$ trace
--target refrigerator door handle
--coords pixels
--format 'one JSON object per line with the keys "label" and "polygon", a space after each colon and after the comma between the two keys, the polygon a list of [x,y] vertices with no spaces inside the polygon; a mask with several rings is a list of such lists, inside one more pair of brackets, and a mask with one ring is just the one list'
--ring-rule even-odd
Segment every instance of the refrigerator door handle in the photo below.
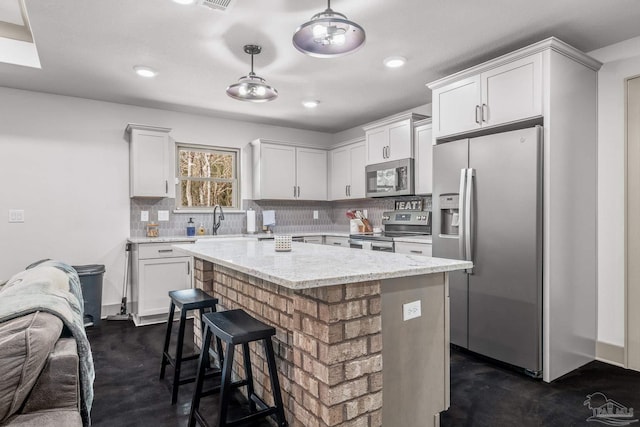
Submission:
{"label": "refrigerator door handle", "polygon": [[[473,202],[475,197],[474,188],[475,169],[468,168],[466,174],[465,208],[464,223],[464,230],[465,256],[466,254],[465,260],[473,262],[473,231],[475,228],[475,213],[473,210]],[[473,274],[473,268],[466,269],[467,274]]]}
{"label": "refrigerator door handle", "polygon": [[461,169],[460,174],[459,199],[459,207],[458,211],[459,215],[458,222],[459,255],[459,259],[466,260],[465,245],[465,221],[466,215],[465,198],[467,178],[467,169]]}

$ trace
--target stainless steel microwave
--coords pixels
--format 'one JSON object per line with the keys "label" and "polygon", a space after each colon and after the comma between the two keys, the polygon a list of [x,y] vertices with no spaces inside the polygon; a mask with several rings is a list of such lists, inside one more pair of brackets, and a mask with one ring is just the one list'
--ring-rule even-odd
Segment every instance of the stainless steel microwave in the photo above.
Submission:
{"label": "stainless steel microwave", "polygon": [[366,197],[382,197],[412,195],[414,194],[414,159],[409,158],[393,161],[370,165],[366,166]]}

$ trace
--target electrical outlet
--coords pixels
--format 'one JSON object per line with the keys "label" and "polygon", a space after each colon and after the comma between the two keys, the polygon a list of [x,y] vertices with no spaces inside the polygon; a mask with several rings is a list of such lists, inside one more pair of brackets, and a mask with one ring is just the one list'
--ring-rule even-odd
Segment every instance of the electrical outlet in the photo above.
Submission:
{"label": "electrical outlet", "polygon": [[148,222],[149,220],[149,212],[147,211],[141,211],[141,222]]}
{"label": "electrical outlet", "polygon": [[417,300],[409,303],[403,304],[403,320],[406,321],[411,319],[416,318],[421,316],[421,300]]}
{"label": "electrical outlet", "polygon": [[23,223],[24,221],[24,210],[18,209],[9,209],[9,223]]}
{"label": "electrical outlet", "polygon": [[319,214],[317,210],[314,210],[313,213],[313,219],[315,220],[319,219]]}
{"label": "electrical outlet", "polygon": [[368,211],[367,209],[363,209],[363,214],[364,218],[368,218]]}
{"label": "electrical outlet", "polygon": [[169,221],[169,211],[167,210],[159,210],[158,213],[158,221]]}

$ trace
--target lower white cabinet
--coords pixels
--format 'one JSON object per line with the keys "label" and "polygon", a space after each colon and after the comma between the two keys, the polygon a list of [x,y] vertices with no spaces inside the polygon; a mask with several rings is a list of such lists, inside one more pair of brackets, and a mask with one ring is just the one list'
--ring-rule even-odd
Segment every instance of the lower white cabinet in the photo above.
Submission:
{"label": "lower white cabinet", "polygon": [[349,240],[349,238],[347,237],[329,236],[325,236],[325,244],[328,245],[347,247],[350,247]]}
{"label": "lower white cabinet", "polygon": [[401,242],[400,242],[395,242],[395,252],[397,253],[419,255],[432,257],[432,244],[428,243]]}
{"label": "lower white cabinet", "polygon": [[174,290],[187,289],[192,287],[192,258],[188,256],[180,256],[172,249],[171,245],[179,242],[174,242],[169,244],[159,243],[143,243],[134,245],[132,265],[133,269],[132,280],[132,311],[134,323],[138,326],[154,323],[165,322],[169,311],[170,300],[167,292]]}
{"label": "lower white cabinet", "polygon": [[324,240],[323,236],[306,236],[302,238],[304,243],[323,244],[323,240]]}

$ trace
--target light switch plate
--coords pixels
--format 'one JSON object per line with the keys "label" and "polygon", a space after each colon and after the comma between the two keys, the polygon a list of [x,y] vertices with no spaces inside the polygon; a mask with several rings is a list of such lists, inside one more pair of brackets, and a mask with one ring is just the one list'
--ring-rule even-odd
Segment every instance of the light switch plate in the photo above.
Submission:
{"label": "light switch plate", "polygon": [[169,221],[169,211],[167,210],[159,210],[158,213],[158,221]]}
{"label": "light switch plate", "polygon": [[403,304],[403,320],[406,321],[411,319],[416,318],[421,316],[421,300],[417,300],[409,303]]}
{"label": "light switch plate", "polygon": [[319,214],[317,210],[314,210],[313,213],[313,219],[317,220],[318,218],[319,220]]}
{"label": "light switch plate", "polygon": [[24,210],[20,209],[9,209],[9,223],[23,223],[24,221]]}
{"label": "light switch plate", "polygon": [[141,211],[141,222],[148,222],[149,220],[149,212],[147,211]]}

